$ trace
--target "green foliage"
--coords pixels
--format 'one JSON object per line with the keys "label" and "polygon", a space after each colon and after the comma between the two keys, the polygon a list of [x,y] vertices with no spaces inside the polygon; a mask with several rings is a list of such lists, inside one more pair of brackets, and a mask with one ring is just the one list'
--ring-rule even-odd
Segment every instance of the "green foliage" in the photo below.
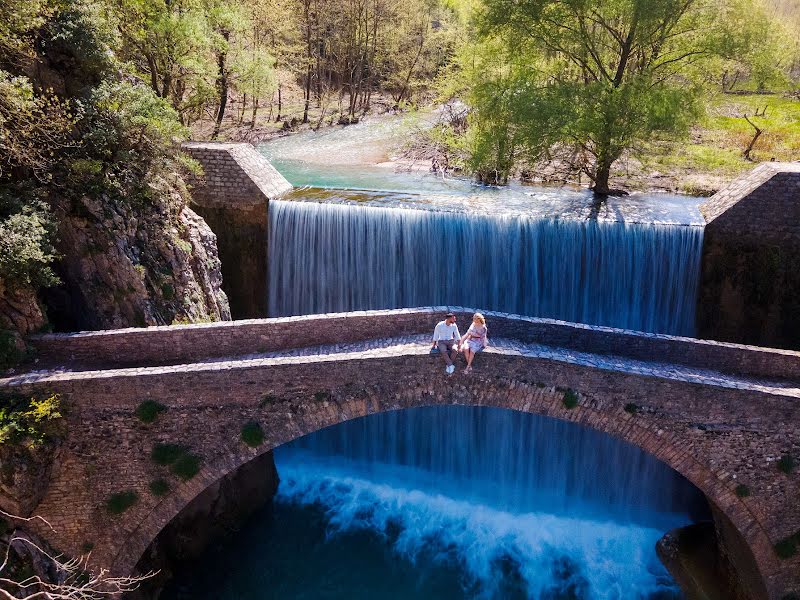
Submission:
{"label": "green foliage", "polygon": [[157,418],[159,414],[167,410],[167,407],[157,401],[151,400],[145,400],[139,404],[136,410],[136,415],[138,419],[144,423],[152,423]]}
{"label": "green foliage", "polygon": [[61,417],[60,408],[60,396],[56,393],[42,399],[15,395],[6,395],[0,396],[0,444],[17,444],[28,443],[34,446],[39,446],[53,439],[59,435],[58,421]]}
{"label": "green foliage", "polygon": [[13,332],[0,329],[0,371],[13,367],[20,363],[25,357],[25,353],[17,345],[17,339]]}
{"label": "green foliage", "polygon": [[736,486],[735,491],[737,497],[742,498],[750,496],[750,488],[746,485],[740,484]]}
{"label": "green foliage", "polygon": [[322,402],[328,400],[330,396],[330,392],[325,390],[319,390],[314,393],[314,399],[318,402]]}
{"label": "green foliage", "polygon": [[173,462],[170,468],[171,472],[182,480],[185,481],[192,479],[200,470],[201,458],[193,454],[188,453],[184,453]]}
{"label": "green foliage", "polygon": [[639,408],[636,404],[632,403],[626,403],[624,407],[625,412],[626,412],[630,414],[636,414],[639,410]]}
{"label": "green foliage", "polygon": [[564,407],[568,409],[574,409],[578,404],[578,396],[576,392],[572,389],[568,389],[564,392],[562,402]]}
{"label": "green foliage", "polygon": [[257,421],[249,421],[241,428],[241,440],[247,445],[254,448],[259,446],[263,443],[265,438],[263,429]]}
{"label": "green foliage", "polygon": [[784,454],[777,462],[777,467],[780,471],[784,473],[789,474],[793,471],[796,465],[796,462],[793,456],[789,454]]}
{"label": "green foliage", "polygon": [[126,511],[138,502],[138,494],[134,491],[128,490],[126,491],[118,492],[110,496],[106,502],[106,506],[109,513],[113,515],[119,515]]}
{"label": "green foliage", "polygon": [[83,554],[87,554],[93,550],[94,548],[94,543],[88,541],[84,541],[81,547],[81,550]]}
{"label": "green foliage", "polygon": [[181,457],[185,455],[187,451],[186,447],[178,444],[166,443],[159,443],[154,446],[151,453],[151,460],[155,463],[161,465],[169,465],[174,463]]}
{"label": "green foliage", "polygon": [[149,487],[150,490],[153,495],[159,497],[166,495],[170,489],[169,483],[163,479],[157,479],[150,482]]}
{"label": "green foliage", "polygon": [[0,185],[0,279],[13,286],[30,286],[37,287],[54,285],[58,280],[49,266],[57,256],[52,244],[54,233],[54,224],[51,212],[45,205],[32,197],[20,196]]}
{"label": "green foliage", "polygon": [[502,183],[515,163],[552,164],[569,173],[586,173],[594,182],[596,191],[607,192],[611,165],[626,152],[638,150],[643,142],[654,139],[677,139],[686,135],[701,113],[704,76],[720,57],[739,56],[756,42],[742,32],[735,17],[748,8],[749,0],[730,0],[722,4],[714,0],[680,4],[669,0],[610,0],[590,4],[581,0],[512,2],[508,0],[487,0],[478,20],[479,39],[458,62],[460,74],[468,80],[465,98],[472,107],[467,136],[472,153],[471,167],[479,173],[490,169],[493,179]]}

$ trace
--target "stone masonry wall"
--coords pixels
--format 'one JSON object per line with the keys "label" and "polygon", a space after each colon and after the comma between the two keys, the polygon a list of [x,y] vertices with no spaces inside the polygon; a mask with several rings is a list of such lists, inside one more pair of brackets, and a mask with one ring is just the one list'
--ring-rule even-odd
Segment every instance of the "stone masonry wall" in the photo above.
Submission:
{"label": "stone masonry wall", "polygon": [[698,334],[702,337],[753,344],[800,349],[800,252],[800,163],[765,163],[756,168],[748,175],[735,181],[703,204],[701,210],[707,221],[704,238],[701,281],[698,305]]}
{"label": "stone masonry wall", "polygon": [[[800,472],[783,473],[775,465],[784,453],[800,454],[800,407],[793,383],[775,387],[725,385],[720,375],[693,381],[672,376],[678,367],[666,363],[657,374],[625,370],[625,359],[615,355],[606,366],[499,349],[479,355],[474,375],[445,377],[438,359],[427,354],[423,340],[417,350],[381,348],[362,352],[252,360],[229,359],[205,363],[117,370],[33,373],[0,384],[28,394],[43,390],[62,393],[69,433],[46,495],[35,511],[54,525],[55,533],[45,534],[59,550],[76,554],[87,542],[94,545],[93,561],[128,573],[163,527],[204,489],[253,458],[302,435],[358,416],[415,406],[456,404],[496,406],[564,419],[602,431],[645,449],[695,483],[734,526],[747,545],[730,554],[741,560],[752,558],[763,581],[745,582],[753,598],[781,598],[785,593],[800,591],[800,556],[780,560],[773,545],[800,532]],[[435,310],[411,312],[379,311],[318,319],[304,318],[275,320],[241,323],[257,340],[235,339],[251,348],[261,342],[290,345],[279,331],[294,322],[291,338],[310,343],[314,336],[346,340],[355,334],[384,337],[400,330],[430,331],[442,312]],[[642,354],[650,341],[649,359],[666,360],[665,352],[697,358],[705,351],[715,361],[713,348],[743,359],[746,348],[550,322],[553,337],[575,346],[595,340],[598,348],[623,347]],[[200,472],[185,483],[151,460],[150,453],[156,443],[182,443],[203,461]],[[528,339],[546,335],[545,322],[487,314],[493,339],[514,335]],[[112,493],[135,490],[139,502],[120,515],[111,515],[105,505]],[[140,423],[134,412],[144,399],[156,400],[168,408],[151,424]],[[259,422],[266,438],[257,449],[244,445],[239,432],[247,421]],[[149,491],[149,483],[160,477],[170,481],[170,493],[158,498]],[[203,330],[221,333],[217,343],[241,329],[189,326],[190,337]],[[577,393],[577,406],[568,409],[564,399],[569,388]],[[796,352],[771,355],[778,360],[798,359]],[[739,484],[747,485],[750,494],[742,498],[734,492]],[[126,342],[120,337],[109,343],[109,348]],[[569,345],[562,355],[575,354]]]}
{"label": "stone masonry wall", "polygon": [[203,177],[190,179],[193,206],[216,234],[223,275],[223,287],[228,296],[233,317],[239,319],[266,316],[267,258],[268,225],[267,220],[268,201],[290,190],[292,186],[251,144],[238,143],[190,142],[183,145],[183,150],[203,166]]}

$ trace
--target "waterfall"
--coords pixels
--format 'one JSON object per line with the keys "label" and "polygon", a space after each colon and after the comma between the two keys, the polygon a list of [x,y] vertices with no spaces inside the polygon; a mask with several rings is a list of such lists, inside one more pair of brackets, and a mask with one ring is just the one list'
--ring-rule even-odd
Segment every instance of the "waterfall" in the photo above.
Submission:
{"label": "waterfall", "polygon": [[[674,586],[655,556],[654,545],[664,530],[687,523],[689,509],[708,510],[699,491],[671,469],[633,446],[581,426],[544,417],[495,408],[450,406],[416,408],[359,418],[312,434],[276,450],[276,462],[282,478],[277,499],[280,506],[320,510],[325,514],[327,536],[344,540],[359,535],[375,535],[389,545],[396,555],[424,569],[429,565],[455,564],[461,569],[466,597],[587,598],[674,598]],[[515,595],[503,591],[512,582],[520,589]]]}
{"label": "waterfall", "polygon": [[345,462],[348,470],[374,481],[392,479],[407,481],[413,485],[515,513],[541,511],[616,519],[622,521],[643,519],[652,521],[653,515],[667,515],[684,510],[698,501],[699,492],[675,471],[636,447],[586,427],[541,416],[497,408],[444,406],[402,410],[356,419],[304,437],[277,451],[277,458],[303,456],[302,460],[318,463],[329,461],[326,468],[334,471]]}
{"label": "waterfall", "polygon": [[617,221],[530,217],[514,214],[427,210],[365,205],[273,200],[270,204],[268,303],[270,317],[369,309],[443,305],[461,305],[526,315],[680,335],[692,335],[703,232],[699,226],[630,223]]}

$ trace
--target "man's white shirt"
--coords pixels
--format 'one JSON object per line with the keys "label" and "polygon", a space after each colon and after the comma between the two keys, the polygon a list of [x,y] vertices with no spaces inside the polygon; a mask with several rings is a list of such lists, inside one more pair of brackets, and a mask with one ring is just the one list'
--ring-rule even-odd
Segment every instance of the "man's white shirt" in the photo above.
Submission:
{"label": "man's white shirt", "polygon": [[448,325],[445,320],[443,320],[437,324],[434,330],[433,339],[434,342],[442,341],[457,340],[461,338],[457,324]]}

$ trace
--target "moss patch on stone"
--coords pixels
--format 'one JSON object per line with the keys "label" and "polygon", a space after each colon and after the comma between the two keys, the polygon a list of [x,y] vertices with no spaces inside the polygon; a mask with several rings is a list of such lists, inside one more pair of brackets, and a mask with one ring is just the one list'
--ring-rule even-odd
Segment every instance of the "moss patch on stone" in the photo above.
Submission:
{"label": "moss patch on stone", "polygon": [[150,482],[149,487],[151,493],[155,496],[160,497],[165,495],[169,492],[170,488],[169,483],[163,479],[157,479]]}
{"label": "moss patch on stone", "polygon": [[138,502],[138,494],[132,490],[127,490],[113,494],[109,497],[106,504],[108,512],[113,515],[121,514],[126,511]]}
{"label": "moss patch on stone", "polygon": [[170,468],[171,472],[183,481],[187,481],[193,478],[200,471],[201,458],[195,454],[185,453],[177,458],[172,464]]}
{"label": "moss patch on stone", "polygon": [[740,498],[742,498],[750,496],[750,489],[747,485],[743,484],[738,484],[735,489],[735,494]]}
{"label": "moss patch on stone", "polygon": [[627,403],[624,407],[624,411],[630,414],[636,414],[639,410],[639,406],[633,403]]}
{"label": "moss patch on stone", "polygon": [[798,546],[800,546],[800,529],[793,534],[779,541],[775,544],[774,549],[777,556],[782,559],[787,559],[796,555],[798,551]]}
{"label": "moss patch on stone", "polygon": [[576,392],[572,389],[568,389],[564,392],[562,401],[564,407],[568,409],[574,409],[578,404],[578,396]]}
{"label": "moss patch on stone", "polygon": [[156,420],[159,414],[166,411],[167,407],[157,401],[151,400],[145,400],[139,404],[136,410],[136,417],[142,422],[148,424]]}
{"label": "moss patch on stone", "polygon": [[151,460],[157,464],[164,466],[172,464],[187,452],[186,448],[182,445],[169,443],[161,443],[155,445],[151,453]]}
{"label": "moss patch on stone", "polygon": [[241,440],[247,445],[253,448],[260,446],[264,441],[265,437],[263,429],[257,421],[249,421],[241,428]]}
{"label": "moss patch on stone", "polygon": [[789,474],[793,471],[796,466],[796,462],[793,456],[789,454],[785,454],[777,462],[777,467],[780,471],[784,473]]}

